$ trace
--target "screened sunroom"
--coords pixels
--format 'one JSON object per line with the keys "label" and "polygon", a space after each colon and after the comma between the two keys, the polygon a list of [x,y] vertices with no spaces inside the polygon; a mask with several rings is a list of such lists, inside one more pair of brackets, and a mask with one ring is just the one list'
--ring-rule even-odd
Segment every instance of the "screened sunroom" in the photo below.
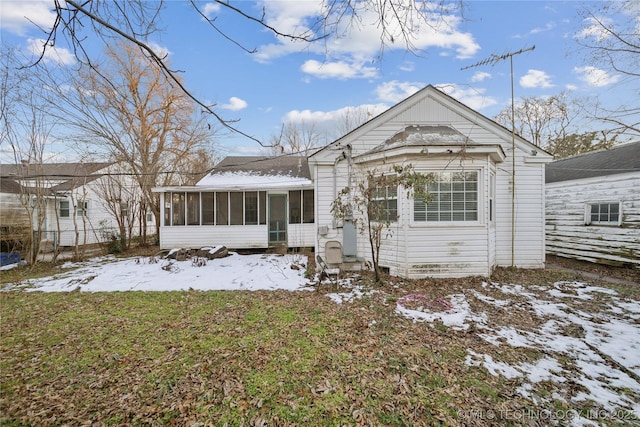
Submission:
{"label": "screened sunroom", "polygon": [[191,248],[214,245],[224,245],[230,248],[265,248],[283,245],[290,247],[313,247],[315,240],[315,199],[313,186],[305,158],[287,156],[274,158],[254,157],[227,157],[194,186],[164,187],[155,189],[160,195],[162,210],[160,233],[161,248],[187,247]]}

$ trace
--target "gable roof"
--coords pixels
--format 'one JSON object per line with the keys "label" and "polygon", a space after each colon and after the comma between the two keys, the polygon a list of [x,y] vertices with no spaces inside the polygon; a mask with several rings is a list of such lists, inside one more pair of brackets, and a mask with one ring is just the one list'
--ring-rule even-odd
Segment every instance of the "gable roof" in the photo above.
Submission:
{"label": "gable roof", "polygon": [[546,183],[550,183],[564,181],[611,175],[633,172],[640,172],[640,142],[635,142],[622,145],[615,146],[611,148],[587,153],[555,161],[546,165]]}
{"label": "gable roof", "polygon": [[2,191],[18,193],[29,190],[29,186],[23,186],[19,181],[37,178],[52,181],[58,182],[49,188],[52,193],[69,191],[93,181],[101,177],[97,172],[113,164],[114,163],[99,162],[77,163],[53,163],[31,164],[0,164],[0,177],[2,180]]}
{"label": "gable roof", "polygon": [[[440,102],[446,103],[449,108],[455,111],[463,117],[474,122],[483,121],[487,125],[492,127],[497,133],[502,134],[505,140],[511,140],[511,130],[471,108],[432,85],[427,86],[403,100],[344,135],[311,155],[311,158],[337,145],[344,141],[348,141],[372,129],[387,120],[387,117],[393,117],[421,100],[430,96],[436,99]],[[527,150],[534,150],[546,157],[551,158],[551,154],[532,143],[519,135],[515,134],[516,143],[525,144],[528,146]]]}
{"label": "gable roof", "polygon": [[252,188],[256,189],[267,187],[307,186],[312,184],[307,157],[296,155],[286,155],[277,157],[257,156],[228,156],[220,162],[204,177],[195,185],[220,188]]}

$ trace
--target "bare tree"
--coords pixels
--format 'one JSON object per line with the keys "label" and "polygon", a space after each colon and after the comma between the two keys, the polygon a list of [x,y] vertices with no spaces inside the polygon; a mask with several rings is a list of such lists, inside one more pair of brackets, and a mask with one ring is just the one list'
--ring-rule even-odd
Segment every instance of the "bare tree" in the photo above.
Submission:
{"label": "bare tree", "polygon": [[311,122],[301,121],[296,123],[292,122],[283,123],[280,134],[276,136],[272,136],[271,141],[272,151],[274,155],[279,155],[284,153],[297,154],[307,156],[314,150],[326,144],[325,138],[318,132],[316,122]]}
{"label": "bare tree", "polygon": [[[570,132],[570,126],[578,116],[579,110],[578,105],[570,100],[564,91],[556,95],[545,97],[526,97],[520,98],[515,107],[515,129],[518,134],[541,148],[547,148],[551,141],[563,138]],[[511,106],[502,110],[494,119],[506,127],[511,127]]]}
{"label": "bare tree", "polygon": [[8,146],[16,165],[11,178],[20,184],[19,200],[24,210],[24,216],[29,225],[29,250],[28,263],[36,264],[42,241],[47,208],[47,198],[50,194],[50,185],[42,174],[42,167],[47,148],[51,141],[51,135],[55,122],[48,113],[42,97],[42,86],[34,83],[34,70],[19,70],[16,65],[15,52],[6,48],[2,56],[2,71],[0,87],[0,133],[3,149]]}
{"label": "bare tree", "polygon": [[[67,85],[51,87],[56,92],[52,100],[56,105],[56,114],[78,133],[74,138],[95,151],[104,153],[127,168],[130,174],[136,181],[143,196],[140,205],[141,210],[149,209],[155,214],[157,228],[160,215],[159,199],[152,191],[152,187],[184,183],[189,179],[180,177],[203,172],[190,170],[190,166],[203,164],[202,157],[206,154],[216,129],[207,124],[203,115],[199,114],[191,100],[165,77],[157,68],[148,67],[147,59],[135,48],[126,45],[110,47],[107,51],[107,60],[91,69],[84,67],[71,78]],[[146,221],[142,221],[142,244],[146,243]]]}
{"label": "bare tree", "polygon": [[[583,26],[578,33],[576,39],[582,48],[585,55],[584,61],[587,66],[598,66],[607,71],[623,75],[626,84],[635,81],[636,85],[629,85],[636,94],[636,101],[640,96],[640,87],[637,83],[640,76],[640,33],[637,26],[640,21],[640,10],[636,0],[625,0],[600,3],[587,4],[582,13]],[[630,105],[622,105],[614,109],[602,107],[598,102],[595,106],[594,118],[601,120],[613,126],[613,130],[621,134],[626,133],[636,137],[640,134],[640,106],[636,102]]]}
{"label": "bare tree", "polygon": [[[163,1],[151,2],[140,0],[88,0],[81,2],[74,0],[54,0],[56,18],[44,44],[40,59],[44,58],[46,51],[60,44],[60,38],[66,39],[79,62],[94,68],[94,60],[84,46],[91,41],[91,36],[96,36],[108,45],[118,41],[125,41],[144,53],[147,62],[200,107],[230,130],[241,134],[263,145],[261,141],[237,128],[234,122],[219,116],[214,105],[203,102],[191,93],[180,78],[177,71],[172,69],[162,56],[155,52],[148,43],[149,37],[158,30],[158,23],[163,11]],[[220,0],[213,0],[217,7],[243,18],[281,39],[286,39],[293,42],[310,43],[328,39],[331,35],[345,35],[351,27],[360,26],[364,16],[376,16],[372,25],[379,29],[380,55],[384,52],[384,48],[390,44],[403,43],[408,51],[419,52],[414,43],[416,38],[415,29],[418,25],[434,27],[447,24],[441,17],[455,9],[462,11],[462,0],[425,2],[398,0],[331,0],[318,3],[318,14],[296,30],[281,29],[269,24],[266,8],[256,11],[253,4],[236,3]],[[217,17],[211,17],[205,12],[203,4],[189,0],[195,16],[198,20],[204,19],[221,37],[249,53],[257,52],[255,47],[246,46],[239,42],[239,35],[226,30]]]}

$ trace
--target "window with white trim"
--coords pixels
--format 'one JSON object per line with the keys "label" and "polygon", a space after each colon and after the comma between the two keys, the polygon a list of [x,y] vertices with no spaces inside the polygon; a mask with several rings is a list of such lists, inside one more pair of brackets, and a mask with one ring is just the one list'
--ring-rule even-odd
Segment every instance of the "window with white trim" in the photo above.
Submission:
{"label": "window with white trim", "polygon": [[622,217],[621,206],[620,202],[609,202],[605,203],[593,203],[587,205],[585,215],[585,222],[588,226],[590,224],[609,225],[620,225]]}
{"label": "window with white trim", "polygon": [[425,203],[425,199],[415,199],[413,216],[414,222],[466,222],[478,220],[478,171],[468,171],[466,172],[442,172],[434,173],[434,181],[426,187],[431,199]]}
{"label": "window with white trim", "polygon": [[59,202],[59,215],[61,218],[64,217],[69,217],[70,215],[70,204],[68,200],[62,200],[60,201]]}
{"label": "window with white trim", "polygon": [[76,216],[78,217],[87,216],[88,207],[89,203],[85,200],[86,201],[80,201],[77,203],[76,210]]}
{"label": "window with white trim", "polygon": [[381,186],[376,188],[371,201],[372,207],[371,212],[373,221],[392,222],[396,222],[398,217],[397,200],[397,186]]}

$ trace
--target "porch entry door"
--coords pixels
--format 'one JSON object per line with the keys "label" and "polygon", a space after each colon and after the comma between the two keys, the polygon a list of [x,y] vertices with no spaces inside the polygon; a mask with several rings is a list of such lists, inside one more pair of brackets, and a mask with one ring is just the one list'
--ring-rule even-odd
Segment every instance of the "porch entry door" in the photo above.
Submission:
{"label": "porch entry door", "polygon": [[269,216],[268,220],[269,226],[269,233],[268,242],[270,246],[278,244],[287,243],[287,194],[269,194],[268,197]]}

